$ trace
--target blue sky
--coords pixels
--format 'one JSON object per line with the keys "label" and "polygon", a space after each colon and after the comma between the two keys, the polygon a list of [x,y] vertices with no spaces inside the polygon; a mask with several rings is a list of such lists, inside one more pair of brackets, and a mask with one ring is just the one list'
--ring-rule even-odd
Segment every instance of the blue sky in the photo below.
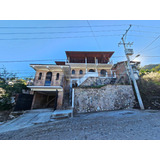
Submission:
{"label": "blue sky", "polygon": [[[63,60],[66,59],[65,51],[116,51],[112,59],[114,63],[125,60],[123,46],[118,47],[118,43],[120,42],[122,35],[129,26],[129,23],[133,25],[130,30],[128,34],[126,42],[134,42],[132,47],[134,50],[136,56],[140,50],[141,57],[136,59],[141,61],[141,65],[143,66],[147,64],[155,64],[160,63],[160,57],[153,57],[155,56],[159,56],[160,44],[160,39],[157,39],[155,42],[151,43],[153,41],[160,35],[160,21],[146,20],[148,21],[136,20],[138,21],[130,20],[132,21],[124,20],[102,20],[89,21],[93,31],[92,33],[87,21],[85,20],[80,21],[80,20],[75,21],[75,20],[56,20],[24,21],[20,20],[12,21],[4,21],[0,20],[0,61],[33,60],[45,60],[52,59],[54,60],[59,59]],[[33,64],[39,63],[46,64],[52,64],[55,62],[49,61],[35,62],[29,61],[31,62],[19,63],[5,63],[7,62],[0,63],[0,68],[5,66],[9,72],[18,73],[18,76],[25,77],[34,76],[34,70],[30,68],[29,64]],[[26,28],[28,27],[45,27],[43,28]],[[149,45],[150,43],[151,45],[144,50],[142,49]],[[33,39],[35,38],[47,38],[45,39]],[[76,38],[66,38],[68,37],[78,37]],[[48,28],[50,27],[58,27],[56,28]],[[11,28],[16,26],[17,28]],[[7,39],[13,39],[11,40],[5,40]],[[18,28],[19,27],[25,27],[23,28]],[[93,33],[95,36],[94,38]]]}

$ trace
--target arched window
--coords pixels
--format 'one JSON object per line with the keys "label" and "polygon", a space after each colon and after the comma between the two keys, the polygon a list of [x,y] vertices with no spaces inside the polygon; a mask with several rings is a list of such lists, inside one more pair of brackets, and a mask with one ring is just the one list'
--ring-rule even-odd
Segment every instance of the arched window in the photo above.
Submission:
{"label": "arched window", "polygon": [[95,70],[94,69],[90,69],[89,72],[95,72]]}
{"label": "arched window", "polygon": [[57,73],[56,78],[56,80],[59,80],[59,73]]}
{"label": "arched window", "polygon": [[38,81],[39,80],[41,80],[42,74],[43,73],[39,73]]}
{"label": "arched window", "polygon": [[52,76],[52,72],[47,72],[46,77],[45,86],[50,86],[51,84]]}
{"label": "arched window", "polygon": [[106,76],[106,70],[102,69],[100,73],[101,73],[102,76]]}
{"label": "arched window", "polygon": [[75,70],[72,70],[72,74],[75,74]]}
{"label": "arched window", "polygon": [[80,69],[79,74],[83,74],[83,71],[81,70]]}

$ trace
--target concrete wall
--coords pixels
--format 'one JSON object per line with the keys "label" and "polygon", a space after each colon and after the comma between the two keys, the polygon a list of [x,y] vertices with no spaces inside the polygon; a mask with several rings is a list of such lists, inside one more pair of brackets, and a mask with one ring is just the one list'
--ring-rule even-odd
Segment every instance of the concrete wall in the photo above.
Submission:
{"label": "concrete wall", "polygon": [[132,87],[131,85],[109,85],[99,88],[75,88],[74,91],[74,108],[75,112],[80,113],[91,112],[109,110],[114,110],[121,109],[130,108],[134,107],[135,99],[135,98]]}

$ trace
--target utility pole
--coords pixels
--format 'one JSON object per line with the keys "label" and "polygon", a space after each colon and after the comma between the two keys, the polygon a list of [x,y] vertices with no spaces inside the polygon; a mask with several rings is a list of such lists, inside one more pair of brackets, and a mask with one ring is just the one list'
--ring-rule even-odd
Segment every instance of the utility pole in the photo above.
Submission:
{"label": "utility pole", "polygon": [[126,36],[131,27],[131,24],[128,29],[127,29],[125,33],[122,37],[121,39],[123,43],[120,42],[119,45],[123,44],[125,53],[127,60],[128,68],[130,72],[130,78],[132,79],[136,94],[140,107],[143,111],[144,107],[140,93],[138,87],[136,80],[134,76],[133,70],[131,65],[130,62],[130,58],[129,56],[133,54],[133,50],[131,49],[127,49],[126,44],[128,47],[128,45],[130,46],[134,43],[125,43],[124,37],[126,40]]}

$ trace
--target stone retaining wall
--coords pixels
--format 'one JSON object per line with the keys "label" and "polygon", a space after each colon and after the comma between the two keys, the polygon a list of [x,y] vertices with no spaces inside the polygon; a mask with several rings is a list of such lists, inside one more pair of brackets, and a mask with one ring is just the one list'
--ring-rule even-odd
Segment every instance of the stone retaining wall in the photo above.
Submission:
{"label": "stone retaining wall", "polygon": [[99,88],[75,88],[74,91],[74,111],[77,113],[93,112],[97,111],[112,110],[122,109],[129,108],[133,108],[135,103],[135,98],[132,87],[131,85],[106,85],[106,86]]}
{"label": "stone retaining wall", "polygon": [[107,78],[103,77],[104,78],[96,77],[91,77],[87,78],[80,86],[82,87],[87,86],[94,86],[103,85],[110,84],[111,80],[111,78]]}

